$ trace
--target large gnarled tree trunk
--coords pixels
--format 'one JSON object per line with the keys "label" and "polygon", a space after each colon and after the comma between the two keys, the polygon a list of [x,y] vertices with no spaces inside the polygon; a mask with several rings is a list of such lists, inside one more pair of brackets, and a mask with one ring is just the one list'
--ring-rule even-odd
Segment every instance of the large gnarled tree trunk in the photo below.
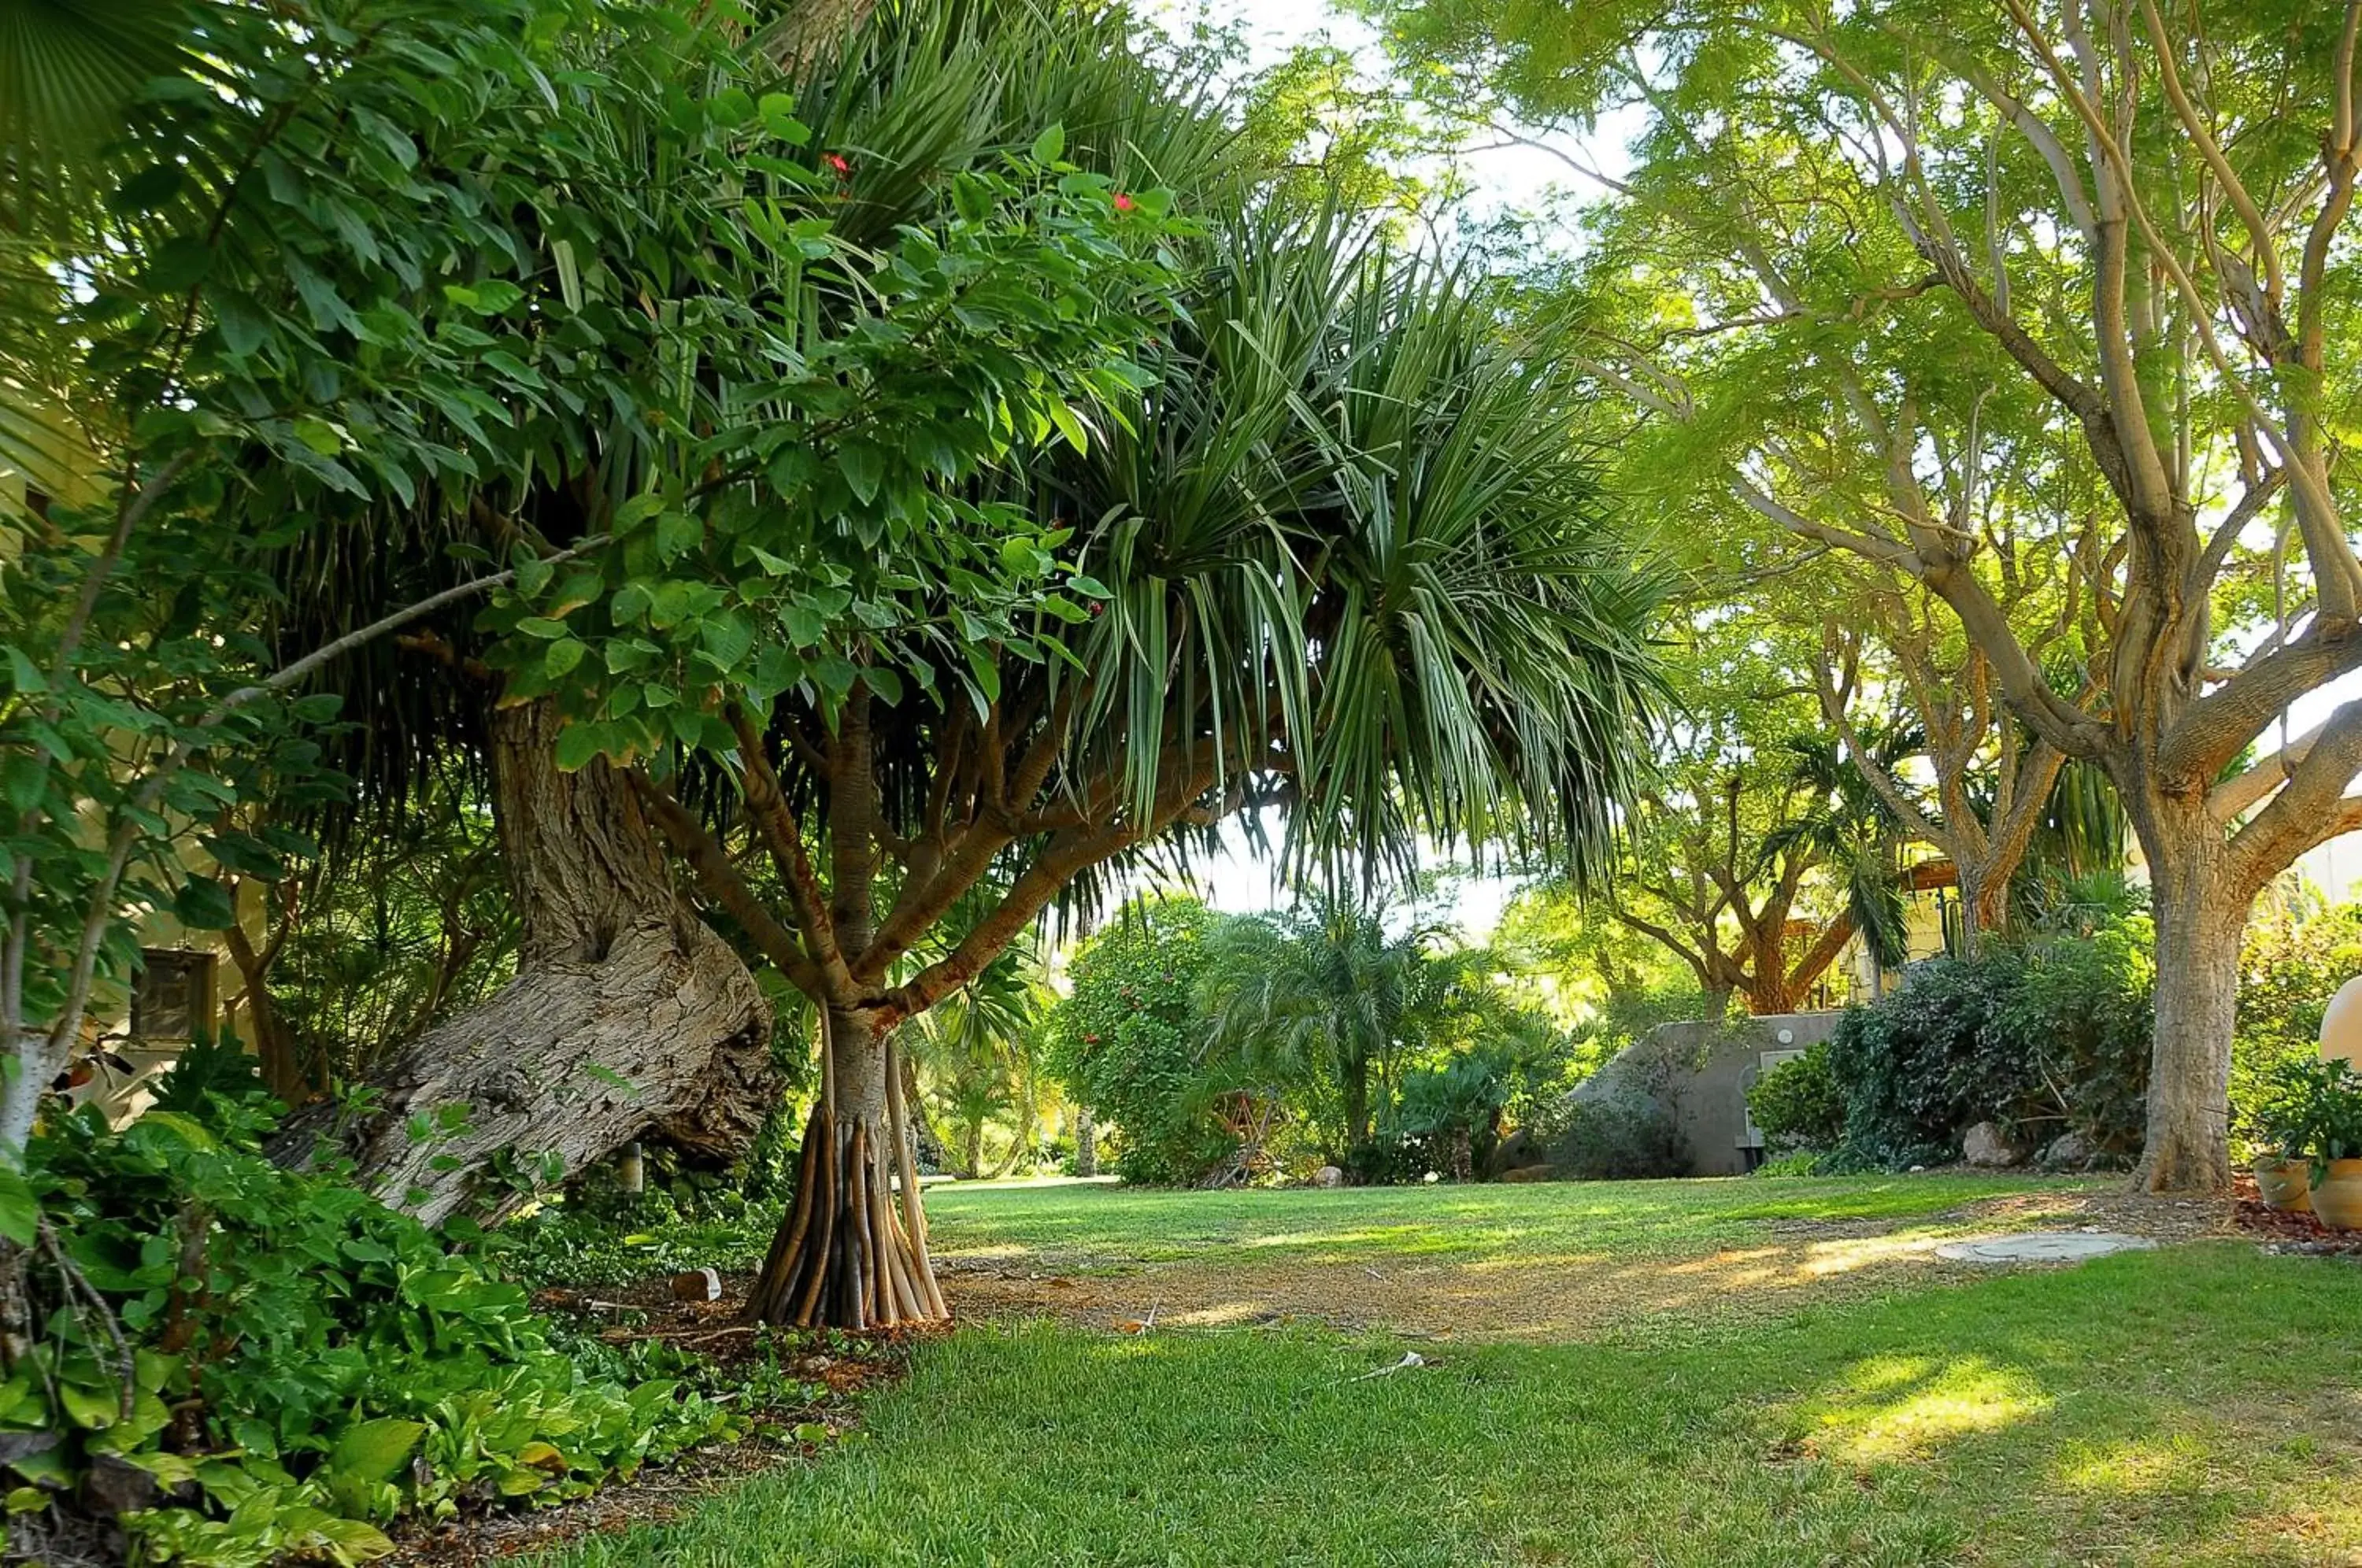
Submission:
{"label": "large gnarled tree trunk", "polygon": [[[541,703],[500,710],[492,719],[495,805],[504,861],[522,918],[517,976],[482,1004],[430,1028],[373,1077],[368,1110],[334,1132],[366,1180],[389,1199],[434,1222],[471,1203],[497,1212],[519,1196],[487,1183],[495,1165],[511,1158],[528,1170],[550,1162],[569,1174],[647,1134],[721,1158],[749,1144],[771,1099],[770,1009],[738,955],[676,895],[662,852],[623,776],[600,760],[568,775],[555,764],[556,715]],[[333,1110],[321,1107],[281,1136],[283,1152],[300,1158],[332,1124]],[[414,1118],[437,1130],[414,1137]]]}

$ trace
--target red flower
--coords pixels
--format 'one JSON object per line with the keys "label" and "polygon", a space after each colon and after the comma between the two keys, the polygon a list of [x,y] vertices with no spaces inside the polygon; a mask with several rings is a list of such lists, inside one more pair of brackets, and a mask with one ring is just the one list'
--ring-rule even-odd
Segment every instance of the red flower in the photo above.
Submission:
{"label": "red flower", "polygon": [[1129,213],[1134,210],[1136,204],[1132,197],[1126,193],[1117,192],[1113,197],[1113,205],[1118,213]]}
{"label": "red flower", "polygon": [[851,164],[844,157],[837,153],[832,152],[825,155],[823,160],[838,176],[841,180],[849,178],[851,171]]}

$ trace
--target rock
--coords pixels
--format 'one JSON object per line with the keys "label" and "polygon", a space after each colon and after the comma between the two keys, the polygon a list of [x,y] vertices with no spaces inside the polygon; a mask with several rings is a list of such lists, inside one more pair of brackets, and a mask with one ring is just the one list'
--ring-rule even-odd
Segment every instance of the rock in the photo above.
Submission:
{"label": "rock", "polygon": [[671,1277],[671,1292],[676,1300],[687,1302],[708,1302],[719,1300],[723,1294],[723,1285],[719,1272],[710,1266],[677,1274]]}
{"label": "rock", "polygon": [[149,1473],[118,1455],[98,1452],[91,1456],[90,1464],[82,1480],[83,1499],[93,1512],[110,1518],[154,1507],[159,1492],[158,1481]]}
{"label": "rock", "polygon": [[1556,1168],[1549,1164],[1538,1164],[1504,1171],[1498,1179],[1506,1183],[1528,1183],[1551,1181],[1556,1178]]}
{"label": "rock", "polygon": [[1982,1121],[1970,1128],[1963,1138],[1963,1157],[1969,1165],[1984,1168],[2005,1168],[2020,1165],[2025,1157],[2024,1152],[2009,1143],[1996,1123]]}
{"label": "rock", "polygon": [[2081,1171],[2090,1168],[2098,1158],[2098,1152],[2087,1138],[2079,1132],[2070,1132],[2050,1142],[2039,1154],[2039,1163],[2047,1168],[2064,1171]]}
{"label": "rock", "polygon": [[1486,1162],[1486,1175],[1493,1179],[1507,1179],[1507,1173],[1545,1164],[1549,1156],[1540,1141],[1529,1130],[1518,1129],[1501,1138]]}
{"label": "rock", "polygon": [[1313,1180],[1315,1186],[1325,1188],[1341,1187],[1345,1183],[1345,1174],[1341,1168],[1333,1165],[1324,1165],[1315,1174]]}

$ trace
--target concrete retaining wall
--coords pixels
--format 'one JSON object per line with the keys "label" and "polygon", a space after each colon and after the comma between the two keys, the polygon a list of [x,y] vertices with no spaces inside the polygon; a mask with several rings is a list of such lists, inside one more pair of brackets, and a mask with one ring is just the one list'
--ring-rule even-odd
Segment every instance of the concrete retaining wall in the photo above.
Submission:
{"label": "concrete retaining wall", "polygon": [[1734,1018],[1721,1022],[1686,1021],[1659,1025],[1615,1057],[1573,1092],[1578,1100],[1639,1095],[1652,1099],[1668,1110],[1691,1150],[1692,1174],[1702,1176],[1742,1175],[1757,1162],[1760,1143],[1748,1120],[1744,1093],[1767,1066],[1830,1037],[1841,1011]]}

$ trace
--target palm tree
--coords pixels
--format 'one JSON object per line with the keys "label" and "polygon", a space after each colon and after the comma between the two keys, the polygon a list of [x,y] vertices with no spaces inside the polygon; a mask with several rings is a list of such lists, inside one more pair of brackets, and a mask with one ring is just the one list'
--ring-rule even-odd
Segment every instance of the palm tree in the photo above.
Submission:
{"label": "palm tree", "polygon": [[988,1125],[1008,1112],[1017,1116],[1009,1149],[992,1176],[1008,1175],[1032,1145],[1042,1083],[1035,1047],[1048,994],[1039,944],[1030,932],[1018,939],[975,979],[906,1025],[901,1037],[914,1070],[905,1079],[905,1092],[933,1096],[947,1126],[957,1134],[963,1176],[985,1176],[984,1141]]}
{"label": "palm tree", "polygon": [[[878,620],[799,606],[729,627],[802,674],[786,688],[738,673],[668,701],[665,739],[613,745],[607,659],[574,664],[563,702],[462,613],[337,669],[365,809],[400,811],[424,773],[457,755],[494,800],[524,929],[516,980],[484,1004],[425,1032],[378,1077],[381,1114],[357,1124],[360,1172],[447,1213],[502,1145],[560,1151],[574,1165],[646,1131],[723,1147],[759,1109],[769,1017],[744,958],[764,959],[811,1000],[822,1021],[821,1081],[797,1187],[753,1306],[765,1318],[859,1325],[942,1316],[905,1148],[900,1029],[967,988],[1062,899],[1093,902],[1142,854],[1204,841],[1249,801],[1277,809],[1292,862],[1403,866],[1422,840],[1523,841],[1578,869],[1597,865],[1633,789],[1662,693],[1648,638],[1659,587],[1597,497],[1576,430],[1582,395],[1548,342],[1506,340],[1481,276],[1389,248],[1373,221],[1277,201],[1204,83],[1142,57],[1123,16],[972,0],[889,0],[832,51],[800,38],[781,72],[698,57],[718,100],[781,89],[842,180],[810,201],[833,239],[919,261],[987,176],[1037,142],[1150,219],[1167,190],[1194,223],[1164,242],[1179,308],[1094,371],[1092,398],[1051,408],[1037,389],[1061,368],[995,362],[1043,425],[931,472],[904,540],[939,563],[921,573],[866,532],[880,513],[855,497],[877,477],[833,441],[762,446],[812,413],[750,392],[730,348],[775,379],[779,333],[820,352],[854,341],[876,303],[793,251],[723,168],[682,179],[652,100],[570,87],[568,133],[550,151],[612,170],[517,219],[538,322],[568,314],[552,225],[637,225],[602,262],[662,307],[610,313],[610,401],[660,391],[616,414],[523,399],[478,431],[428,425],[479,466],[481,480],[353,505],[286,553],[280,638],[299,646],[472,570],[468,551],[582,552],[559,580],[567,640],[646,637],[624,602],[646,591],[620,503],[668,476],[694,491],[693,533],[741,542],[733,556],[675,548],[663,569],[688,591],[731,597],[764,557],[822,594],[855,581]],[[780,462],[809,457],[821,476],[801,488],[703,457],[679,475],[671,395]],[[976,586],[1014,545],[1011,520],[1039,520],[1069,593],[1000,602]],[[406,1120],[458,1102],[478,1112],[465,1134],[425,1151],[401,1137]],[[682,342],[665,323],[750,314],[744,339]],[[1084,237],[1043,269],[1129,266],[1125,250]],[[941,942],[949,911],[980,885],[995,889],[982,916]],[[637,1095],[583,1090],[586,1064],[629,1077]],[[964,390],[941,372],[909,376],[917,397]]]}
{"label": "palm tree", "polygon": [[1394,1081],[1405,1054],[1418,1055],[1449,1000],[1451,964],[1436,952],[1442,928],[1418,922],[1390,933],[1388,903],[1329,893],[1318,894],[1287,913],[1227,922],[1216,933],[1217,956],[1209,972],[1206,1002],[1214,1045],[1242,1059],[1273,1061],[1285,1077],[1320,1076],[1337,1086],[1345,1148],[1365,1143],[1371,1135],[1373,1078],[1381,1096]]}

